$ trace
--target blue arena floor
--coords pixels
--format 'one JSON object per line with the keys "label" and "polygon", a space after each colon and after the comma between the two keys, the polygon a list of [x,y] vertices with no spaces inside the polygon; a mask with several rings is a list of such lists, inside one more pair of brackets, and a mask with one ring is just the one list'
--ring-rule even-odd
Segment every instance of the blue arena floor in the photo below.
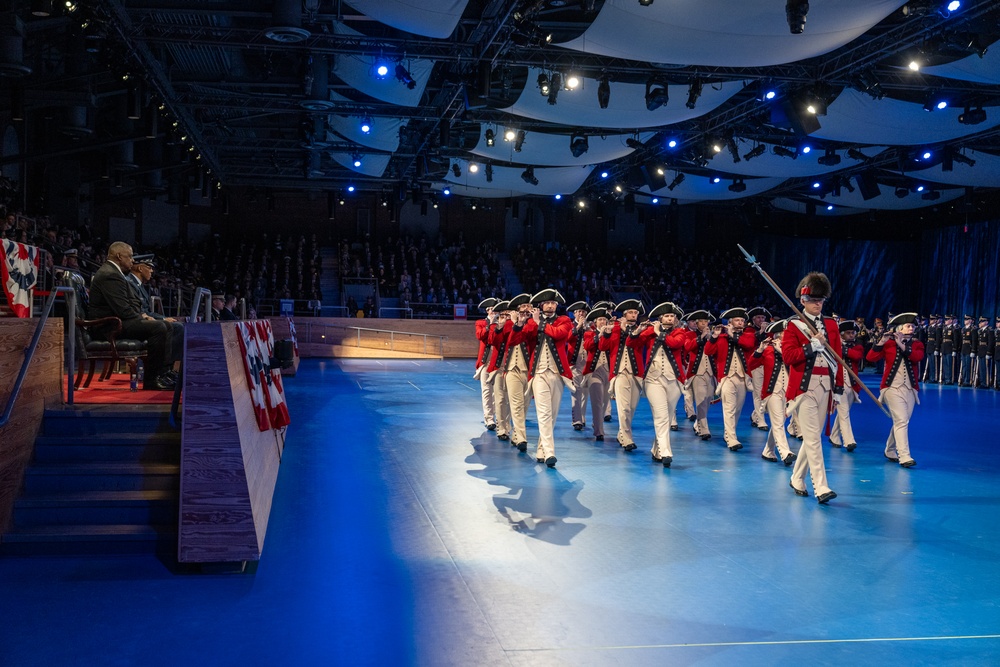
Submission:
{"label": "blue arena floor", "polygon": [[[891,422],[867,399],[852,412],[859,448],[853,453],[824,446],[831,487],[840,495],[827,506],[794,495],[788,485],[790,469],[759,458],[766,433],[750,429],[748,398],[738,433],[746,448],[736,454],[725,449],[719,406],[711,409],[712,441],[697,440],[686,421],[674,438],[674,466],[668,470],[650,461],[651,417],[644,398],[635,423],[640,449],[628,455],[614,441],[617,423],[609,423],[604,444],[570,426],[568,393],[556,426],[558,467],[551,470],[520,453],[485,430],[471,361],[305,360],[297,377],[285,383],[292,419],[262,559],[255,572],[241,575],[179,575],[152,556],[0,559],[0,599],[6,612],[0,628],[0,665],[778,665],[1000,665],[1000,458],[996,454],[1000,392],[932,386],[925,389],[911,424],[911,447],[918,466],[910,471],[885,461],[881,450]],[[537,434],[530,408],[528,435]]]}

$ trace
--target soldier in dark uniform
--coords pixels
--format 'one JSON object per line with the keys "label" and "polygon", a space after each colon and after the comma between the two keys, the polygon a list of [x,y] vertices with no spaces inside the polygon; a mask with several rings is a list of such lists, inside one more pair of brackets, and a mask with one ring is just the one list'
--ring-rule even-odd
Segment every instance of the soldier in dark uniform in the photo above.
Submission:
{"label": "soldier in dark uniform", "polygon": [[978,321],[976,355],[975,366],[973,376],[974,386],[981,388],[990,388],[993,370],[991,367],[993,359],[992,354],[995,344],[994,332],[988,326],[988,318],[981,315]]}
{"label": "soldier in dark uniform", "polygon": [[929,325],[926,330],[925,353],[924,369],[922,375],[922,381],[929,384],[936,383],[939,374],[941,358],[940,359],[941,326],[940,315],[932,313],[929,317]]}
{"label": "soldier in dark uniform", "polygon": [[974,319],[972,315],[964,314],[964,325],[961,330],[960,347],[961,361],[959,375],[959,386],[972,386],[973,366],[975,362],[975,354],[977,347],[977,331],[973,323]]}
{"label": "soldier in dark uniform", "polygon": [[942,330],[940,352],[941,350],[941,368],[939,372],[939,382],[945,385],[950,385],[954,384],[956,369],[955,365],[956,349],[956,334],[958,334],[960,343],[960,332],[956,326],[956,317],[952,314],[945,314],[945,322]]}
{"label": "soldier in dark uniform", "polygon": [[1000,375],[997,371],[996,365],[998,357],[1000,354],[1000,316],[996,316],[995,321],[995,325],[993,331],[994,346],[992,352],[992,370],[993,368],[992,380],[993,388],[1000,391]]}

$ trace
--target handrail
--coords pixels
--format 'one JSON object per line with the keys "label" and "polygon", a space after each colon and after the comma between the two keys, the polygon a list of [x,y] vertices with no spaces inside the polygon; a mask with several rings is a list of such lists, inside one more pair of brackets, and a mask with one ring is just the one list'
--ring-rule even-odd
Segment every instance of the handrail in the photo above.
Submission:
{"label": "handrail", "polygon": [[73,405],[74,382],[73,371],[75,364],[75,329],[76,295],[74,288],[65,286],[57,286],[52,290],[37,324],[30,344],[25,350],[25,358],[8,399],[6,406],[0,421],[0,427],[5,426],[9,420],[40,339],[42,331],[50,313],[56,298],[60,293],[66,294],[67,310],[69,314],[67,336],[69,341],[67,367],[67,403]]}
{"label": "handrail", "polygon": [[383,311],[400,311],[409,315],[405,319],[412,319],[412,308],[406,307],[379,307],[378,312],[379,319],[383,317]]}
{"label": "handrail", "polygon": [[204,322],[212,322],[211,301],[211,291],[203,287],[199,287],[194,290],[191,312],[189,321],[193,322],[197,322],[198,313],[198,309],[201,304],[203,295],[209,298],[205,301],[204,314]]}

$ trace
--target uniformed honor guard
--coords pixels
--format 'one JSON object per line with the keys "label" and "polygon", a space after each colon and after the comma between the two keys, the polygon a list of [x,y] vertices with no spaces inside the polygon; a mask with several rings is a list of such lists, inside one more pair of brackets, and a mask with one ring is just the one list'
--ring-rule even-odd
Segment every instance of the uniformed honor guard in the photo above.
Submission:
{"label": "uniformed honor guard", "polygon": [[[613,319],[613,313],[615,309],[615,304],[609,301],[600,301],[592,307],[595,309],[604,309],[608,314],[608,323],[611,323]],[[604,422],[608,423],[612,421],[612,397],[610,393],[610,381],[607,386],[608,392],[605,402],[605,412],[603,418]]]}
{"label": "uniformed honor guard", "polygon": [[493,384],[494,392],[494,402],[496,421],[496,433],[499,440],[506,441],[510,440],[511,426],[511,415],[504,374],[500,369],[505,357],[507,338],[510,332],[509,324],[514,313],[509,309],[509,301],[504,300],[499,302],[493,306],[493,312],[496,316],[496,320],[490,330],[490,344],[492,352],[487,371]]}
{"label": "uniformed honor guard", "polygon": [[946,385],[954,384],[957,372],[956,361],[956,352],[961,343],[961,332],[957,325],[957,317],[952,314],[946,314],[944,327],[942,331],[941,350],[941,369],[939,373],[939,383]]}
{"label": "uniformed honor guard", "polygon": [[[835,417],[830,435],[830,442],[834,448],[843,448],[849,452],[853,452],[857,446],[850,418],[850,412],[854,403],[860,403],[860,393],[862,389],[860,383],[852,379],[845,368],[843,372],[843,382],[844,392],[835,409]],[[864,347],[855,340],[859,327],[855,322],[847,321],[840,324],[839,329],[842,341],[841,357],[850,367],[856,375],[860,372],[860,364],[865,354]]]}
{"label": "uniformed honor guard", "polygon": [[715,363],[713,357],[706,350],[712,331],[710,324],[716,321],[708,310],[696,310],[687,315],[688,320],[696,323],[697,331],[695,337],[689,337],[687,344],[690,360],[687,375],[693,397],[696,419],[692,429],[703,441],[712,438],[707,419],[707,413],[716,389]]}
{"label": "uniformed honor guard", "polygon": [[976,334],[976,358],[973,376],[973,385],[979,388],[989,388],[991,383],[992,365],[992,353],[995,346],[994,332],[988,327],[989,321],[987,317],[979,316],[978,327]]}
{"label": "uniformed honor guard", "polygon": [[567,312],[573,314],[573,327],[571,336],[568,342],[569,350],[569,361],[572,368],[574,385],[571,396],[571,411],[573,427],[575,431],[582,431],[586,424],[586,409],[588,397],[587,377],[583,373],[587,355],[583,345],[587,325],[586,316],[590,309],[589,305],[583,301],[578,301],[568,306]]}
{"label": "uniformed honor guard", "polygon": [[995,316],[995,325],[993,331],[993,335],[994,345],[992,353],[992,362],[993,372],[992,376],[993,382],[993,388],[996,390],[1000,390],[1000,373],[997,372],[997,361],[1000,356],[1000,316]]}
{"label": "uniformed honor guard", "polygon": [[[751,422],[753,426],[761,430],[767,431],[768,427],[765,418],[766,411],[761,408],[761,389],[764,371],[763,365],[757,365],[750,373],[750,380],[752,384],[751,393],[754,407],[751,416]],[[744,336],[751,332],[754,336],[753,347],[757,347],[767,336],[765,332],[772,319],[771,313],[765,307],[759,306],[750,309],[747,313],[749,320]]]}
{"label": "uniformed honor guard", "polygon": [[915,405],[918,401],[919,384],[916,369],[924,354],[923,344],[912,338],[916,313],[902,313],[891,319],[884,335],[868,353],[867,357],[869,361],[885,360],[885,370],[883,374],[879,399],[889,410],[893,420],[893,425],[887,440],[884,454],[887,459],[908,468],[917,464],[911,455],[908,437],[908,426]]}
{"label": "uniformed honor guard", "polygon": [[[714,327],[705,351],[715,359],[716,375],[718,383],[716,394],[721,398],[723,414],[725,443],[731,451],[736,452],[743,447],[738,439],[736,431],[738,419],[745,401],[747,390],[746,384],[748,376],[746,354],[752,352],[754,344],[745,349],[743,337],[747,314],[744,308],[731,308],[720,315],[720,319],[727,320],[727,324]],[[749,340],[753,340],[752,333]]]}
{"label": "uniformed honor guard", "polygon": [[584,339],[584,348],[586,352],[586,360],[583,372],[589,395],[592,417],[592,425],[595,441],[603,441],[605,436],[603,419],[608,402],[609,386],[609,353],[598,348],[602,329],[609,323],[609,312],[604,308],[594,308],[586,317],[588,327]]}
{"label": "uniformed honor guard", "polygon": [[502,365],[508,400],[510,408],[512,425],[511,444],[523,453],[527,448],[526,423],[526,402],[525,398],[529,365],[529,361],[534,350],[535,340],[524,332],[524,328],[531,315],[531,295],[524,293],[516,296],[510,300],[509,308],[515,312],[513,318],[508,324],[510,328],[507,337],[505,356]]}
{"label": "uniformed honor guard", "polygon": [[557,462],[554,443],[554,427],[564,388],[573,389],[573,378],[567,352],[567,345],[573,326],[569,317],[556,314],[558,305],[565,304],[565,300],[557,290],[551,288],[540,291],[531,298],[532,316],[523,329],[526,335],[535,339],[531,361],[525,400],[534,399],[539,435],[535,461],[543,462],[550,468],[554,468]]}
{"label": "uniformed honor guard", "polygon": [[497,317],[493,310],[494,307],[499,300],[493,297],[482,300],[477,307],[486,314],[485,318],[476,321],[476,335],[479,345],[475,369],[474,378],[480,382],[483,413],[483,417],[487,430],[496,431],[496,418],[495,414],[493,377],[488,370],[493,350],[490,342],[491,334],[491,329]]}
{"label": "uniformed honor guard", "polygon": [[770,426],[768,436],[761,457],[766,460],[775,462],[781,459],[785,466],[791,466],[797,455],[791,451],[785,434],[787,374],[781,353],[781,345],[787,322],[780,320],[765,326],[765,336],[752,354],[757,362],[751,362],[754,367],[759,365],[762,371],[761,398],[761,409],[770,417]]}
{"label": "uniformed honor guard", "polygon": [[[690,369],[692,362],[692,353],[689,349],[692,339],[696,344],[698,337],[698,327],[697,322],[686,317],[683,323],[689,334],[689,345],[685,347],[683,355],[685,373],[690,381]],[[692,389],[692,383],[686,380],[682,389],[683,405],[686,417],[690,421],[694,422],[697,418],[696,414],[694,397]]]}
{"label": "uniformed honor guard", "polygon": [[649,312],[649,320],[654,323],[639,334],[648,359],[644,381],[644,390],[651,409],[655,434],[651,450],[652,460],[670,468],[673,456],[670,439],[671,426],[675,419],[674,413],[681,396],[682,385],[686,379],[681,356],[690,336],[685,328],[677,326],[684,312],[672,302],[663,302]]}
{"label": "uniformed honor guard", "polygon": [[922,380],[925,383],[936,383],[940,369],[941,359],[941,354],[940,350],[942,331],[940,315],[932,313],[929,317],[929,324],[926,331],[925,354],[925,360],[923,365]]}
{"label": "uniformed honor guard", "polygon": [[965,314],[964,319],[964,325],[961,330],[960,357],[961,355],[958,386],[972,386],[973,366],[975,362],[977,345],[977,330],[973,323],[974,319],[972,315]]}
{"label": "uniformed honor guard", "polygon": [[617,441],[626,452],[630,452],[637,448],[632,431],[632,422],[642,389],[645,368],[641,345],[638,334],[637,320],[640,313],[645,311],[643,304],[637,299],[628,299],[618,304],[616,310],[623,315],[612,324],[606,325],[599,341],[599,349],[610,352],[611,371],[610,378],[610,395],[615,399],[619,423]]}
{"label": "uniformed honor guard", "polygon": [[789,321],[782,342],[783,360],[788,367],[789,377],[786,395],[789,411],[796,415],[803,439],[790,481],[791,486],[797,495],[808,496],[805,484],[805,475],[809,471],[818,503],[825,504],[837,495],[828,485],[822,448],[822,433],[825,420],[830,411],[832,401],[839,401],[843,390],[843,368],[826,349],[824,343],[828,342],[835,351],[842,348],[838,326],[832,319],[822,317],[822,307],[833,292],[827,275],[812,271],[801,280],[796,290],[803,312],[817,332],[813,334],[807,325],[796,316]]}

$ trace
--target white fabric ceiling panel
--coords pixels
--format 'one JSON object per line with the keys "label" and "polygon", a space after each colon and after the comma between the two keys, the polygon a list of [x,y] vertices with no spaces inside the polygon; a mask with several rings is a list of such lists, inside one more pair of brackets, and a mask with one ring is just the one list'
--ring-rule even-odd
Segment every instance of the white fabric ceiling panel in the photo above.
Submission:
{"label": "white fabric ceiling panel", "polygon": [[515,104],[501,110],[520,116],[560,124],[614,128],[636,128],[659,127],[698,117],[718,107],[743,88],[743,82],[727,82],[705,86],[694,110],[685,106],[689,87],[685,85],[668,85],[669,101],[667,105],[653,111],[647,109],[645,100],[646,84],[618,83],[612,82],[608,109],[601,109],[597,97],[598,80],[583,77],[583,83],[577,90],[560,90],[556,105],[549,105],[547,97],[541,95],[536,84],[538,75],[546,70],[530,68],[527,83]]}
{"label": "white fabric ceiling panel", "polygon": [[488,188],[481,188],[452,183],[438,182],[431,185],[432,189],[439,192],[447,187],[452,195],[459,195],[467,197],[490,199],[524,196],[538,193],[530,193],[523,190],[498,189]]}
{"label": "white fabric ceiling panel", "polygon": [[[666,187],[657,190],[653,193],[660,197],[690,200],[727,200],[744,198],[763,193],[779,185],[784,182],[785,178],[767,178],[747,179],[743,182],[748,186],[743,192],[732,192],[727,187],[733,183],[732,179],[723,178],[719,183],[713,183],[710,177],[686,173],[684,181],[671,190]],[[673,179],[672,173],[668,173],[666,179],[669,184]],[[645,185],[640,189],[645,192],[649,192],[649,188]]]}
{"label": "white fabric ceiling panel", "polygon": [[963,154],[975,161],[975,165],[971,167],[954,160],[953,170],[949,172],[943,171],[941,163],[920,172],[909,172],[912,177],[936,183],[963,186],[989,187],[993,188],[1000,184],[1000,157],[987,153],[966,149]]}
{"label": "white fabric ceiling panel", "polygon": [[926,112],[921,104],[888,99],[875,100],[863,93],[846,88],[829,107],[827,115],[820,117],[821,128],[811,136],[842,142],[865,144],[924,145],[956,139],[1000,124],[1000,109],[991,106],[988,121],[983,124],[972,126],[960,124],[957,120],[963,109],[951,108]]}
{"label": "white fabric ceiling panel", "polygon": [[924,67],[921,71],[926,74],[967,81],[989,84],[1000,84],[1000,45],[994,43],[982,58],[974,54],[948,64]]}
{"label": "white fabric ceiling panel", "polygon": [[791,34],[786,20],[785,3],[778,0],[701,0],[689,2],[661,1],[644,7],[634,0],[607,0],[597,18],[583,35],[559,46],[579,51],[646,62],[739,67],[766,66],[792,62],[821,55],[846,44],[866,31],[904,4],[906,0],[829,0],[810,3],[805,32],[798,35]]}
{"label": "white fabric ceiling panel", "polygon": [[388,165],[391,156],[388,154],[361,154],[362,163],[360,167],[355,167],[353,163],[353,155],[346,153],[331,152],[330,157],[343,166],[355,172],[366,175],[376,177],[381,177],[384,173]]}
{"label": "white fabric ceiling panel", "polygon": [[436,38],[447,38],[453,32],[467,5],[469,0],[344,0],[347,4],[367,16],[392,27],[415,34]]}
{"label": "white fabric ceiling panel", "polygon": [[[394,77],[395,62],[391,63],[388,75],[381,79],[374,76],[377,54],[353,56],[343,55],[336,57],[333,71],[335,75],[352,87],[374,98],[400,106],[413,107],[419,105],[432,70],[434,66],[434,61],[417,59],[407,59],[400,62],[410,73],[416,85],[412,90]],[[335,21],[334,27],[337,34],[357,36],[361,34]]]}
{"label": "white fabric ceiling panel", "polygon": [[853,193],[843,189],[840,196],[827,195],[823,200],[817,200],[817,206],[832,204],[837,207],[841,206],[861,209],[900,210],[917,209],[943,203],[964,195],[964,189],[939,190],[941,197],[936,200],[925,200],[919,193],[911,193],[902,198],[897,197],[892,186],[880,184],[881,193],[879,196],[866,201],[857,187]]}
{"label": "white fabric ceiling panel", "polygon": [[[350,141],[374,150],[389,152],[395,152],[399,146],[399,131],[409,120],[380,117],[372,119],[372,129],[367,135],[360,130],[360,117],[348,117],[330,114],[328,118],[328,124],[331,129],[342,137]],[[334,141],[338,139],[332,132],[327,132],[327,141]]]}
{"label": "white fabric ceiling panel", "polygon": [[[821,216],[836,216],[853,215],[866,212],[869,209],[861,209],[838,205],[834,205],[832,209],[828,209],[829,203],[818,200],[816,208],[816,215]],[[778,197],[771,201],[775,207],[784,210],[802,214],[806,214],[808,210],[806,203],[800,201],[782,197]]]}
{"label": "white fabric ceiling panel", "polygon": [[[747,176],[770,177],[778,176],[786,178],[820,175],[838,171],[856,165],[856,161],[847,157],[846,150],[836,151],[841,158],[841,163],[834,166],[823,166],[816,161],[825,155],[825,151],[813,145],[810,153],[800,154],[795,159],[780,156],[773,153],[773,145],[767,144],[768,150],[761,156],[747,160],[741,158],[754,146],[754,142],[738,139],[741,157],[740,162],[734,163],[727,150],[716,155],[710,163],[710,167],[728,173]],[[862,147],[860,151],[869,157],[873,157],[885,150],[885,146]]]}
{"label": "white fabric ceiling panel", "polygon": [[[514,142],[507,142],[503,138],[505,128],[501,125],[482,125],[478,145],[470,152],[488,159],[519,164],[541,166],[562,166],[595,164],[615,160],[635,151],[624,143],[633,134],[609,135],[602,137],[598,135],[588,135],[588,151],[579,157],[574,157],[570,150],[570,136],[563,134],[559,135],[537,132],[527,132],[520,152],[514,151]],[[486,145],[485,133],[488,128],[495,132],[495,144],[492,148]],[[643,142],[653,137],[655,133],[640,133],[638,139]]]}
{"label": "white fabric ceiling panel", "polygon": [[[530,194],[541,195],[570,194],[576,192],[585,181],[593,169],[591,165],[583,166],[535,168],[533,173],[540,183],[536,186],[525,183],[521,176],[524,170],[519,167],[509,167],[493,166],[493,182],[487,183],[484,165],[478,162],[479,171],[475,173],[469,170],[470,160],[450,159],[447,181],[461,185],[487,189],[515,190]],[[454,163],[459,165],[461,176],[456,177],[451,170]]]}

